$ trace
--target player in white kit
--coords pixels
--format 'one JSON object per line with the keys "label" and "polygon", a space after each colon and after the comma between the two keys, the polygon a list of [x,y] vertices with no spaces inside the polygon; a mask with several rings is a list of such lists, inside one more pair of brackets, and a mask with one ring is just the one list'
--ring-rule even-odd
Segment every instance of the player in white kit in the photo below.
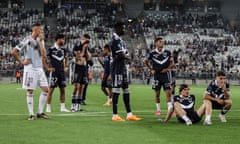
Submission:
{"label": "player in white kit", "polygon": [[[45,64],[46,51],[44,45],[44,38],[43,27],[40,23],[36,23],[32,25],[32,34],[26,37],[12,50],[12,54],[17,61],[24,66],[23,83],[22,87],[27,90],[27,103],[29,114],[28,120],[34,120],[35,118],[33,107],[33,93],[35,89],[36,89],[38,85],[41,89],[41,93],[39,99],[39,104],[37,114],[37,118],[49,119],[49,116],[43,113],[44,106],[46,102],[47,95],[49,90],[48,85],[47,79],[45,73],[43,69],[43,64]],[[23,51],[24,53],[24,59],[19,55],[19,51]]]}

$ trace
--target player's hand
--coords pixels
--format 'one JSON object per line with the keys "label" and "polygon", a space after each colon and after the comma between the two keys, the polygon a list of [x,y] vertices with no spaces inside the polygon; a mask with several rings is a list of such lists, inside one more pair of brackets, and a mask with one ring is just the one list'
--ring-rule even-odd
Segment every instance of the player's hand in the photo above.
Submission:
{"label": "player's hand", "polygon": [[64,72],[67,72],[68,71],[68,67],[65,67],[64,70]]}
{"label": "player's hand", "polygon": [[40,41],[43,41],[44,39],[44,33],[42,31],[39,35]]}
{"label": "player's hand", "polygon": [[112,81],[112,78],[110,74],[107,79],[107,81]]}
{"label": "player's hand", "polygon": [[53,72],[55,71],[55,68],[52,67],[48,67],[47,70]]}
{"label": "player's hand", "polygon": [[27,59],[21,62],[22,65],[27,65],[32,63],[33,62],[29,59]]}
{"label": "player's hand", "polygon": [[223,83],[221,83],[223,84],[219,86],[225,91],[226,90],[226,86],[225,82]]}
{"label": "player's hand", "polygon": [[152,69],[150,70],[151,74],[154,74],[156,72],[154,71],[156,70]]}
{"label": "player's hand", "polygon": [[168,68],[163,68],[165,69],[162,69],[161,73],[165,73],[168,72]]}
{"label": "player's hand", "polygon": [[219,104],[224,105],[225,103],[225,101],[221,99],[218,99],[216,100]]}

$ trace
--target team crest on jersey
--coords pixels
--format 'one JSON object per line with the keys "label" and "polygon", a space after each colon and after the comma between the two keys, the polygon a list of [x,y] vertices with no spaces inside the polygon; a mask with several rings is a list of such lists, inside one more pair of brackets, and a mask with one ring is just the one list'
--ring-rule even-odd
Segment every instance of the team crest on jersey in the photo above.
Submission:
{"label": "team crest on jersey", "polygon": [[154,54],[153,57],[156,58],[160,55],[158,54]]}
{"label": "team crest on jersey", "polygon": [[192,97],[191,97],[188,99],[189,103],[192,103],[193,101]]}
{"label": "team crest on jersey", "polygon": [[167,53],[165,51],[163,54],[163,57],[167,57]]}

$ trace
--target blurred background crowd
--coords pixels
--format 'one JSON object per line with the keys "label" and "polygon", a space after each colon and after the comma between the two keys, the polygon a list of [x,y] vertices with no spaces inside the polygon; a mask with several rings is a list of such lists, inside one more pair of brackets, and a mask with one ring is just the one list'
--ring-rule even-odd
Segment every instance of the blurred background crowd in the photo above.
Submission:
{"label": "blurred background crowd", "polygon": [[117,21],[122,20],[125,24],[125,35],[123,38],[126,42],[131,58],[129,65],[129,77],[132,82],[138,82],[142,83],[151,76],[143,63],[143,59],[154,47],[154,39],[157,37],[163,37],[165,41],[164,48],[169,49],[177,63],[175,68],[178,79],[189,80],[193,81],[200,79],[204,80],[213,78],[216,71],[221,69],[227,72],[229,79],[237,81],[240,80],[240,29],[239,25],[240,17],[237,6],[238,0],[228,0],[227,2],[222,0],[152,0],[128,0],[130,1],[119,0],[38,0],[33,4],[28,3],[31,0],[0,0],[0,79],[7,77],[14,77],[17,70],[22,72],[22,67],[17,63],[10,53],[12,49],[20,40],[31,32],[31,25],[35,22],[42,22],[45,28],[46,48],[52,47],[56,33],[60,32],[66,34],[66,43],[65,47],[71,52],[73,46],[80,37],[87,32],[91,37],[90,47],[89,49],[93,56],[94,65],[89,70],[94,74],[92,78],[98,80],[103,70],[97,59],[101,51],[101,47],[110,42],[111,36],[113,33],[113,24]]}

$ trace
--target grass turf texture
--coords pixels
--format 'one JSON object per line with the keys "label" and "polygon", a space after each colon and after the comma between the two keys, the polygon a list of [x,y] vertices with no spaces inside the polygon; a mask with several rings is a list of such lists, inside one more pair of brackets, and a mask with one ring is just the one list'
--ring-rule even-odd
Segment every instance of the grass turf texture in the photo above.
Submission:
{"label": "grass turf texture", "polygon": [[[217,116],[220,111],[214,111],[212,116],[213,126],[202,126],[203,121],[192,126],[186,126],[177,122],[176,118],[173,117],[168,123],[162,123],[157,121],[158,118],[164,118],[167,108],[165,100],[165,94],[161,93],[161,107],[163,112],[160,117],[154,115],[155,111],[154,94],[150,86],[144,85],[130,85],[132,109],[133,113],[144,119],[142,121],[134,122],[130,121],[122,122],[111,122],[112,112],[112,108],[101,106],[105,103],[106,98],[101,91],[99,85],[89,85],[87,96],[87,105],[82,108],[86,110],[85,112],[69,113],[60,113],[59,90],[55,89],[52,102],[52,113],[48,114],[53,118],[49,120],[38,119],[34,121],[27,121],[26,119],[28,115],[26,101],[25,90],[20,89],[21,85],[11,84],[0,84],[0,96],[1,102],[0,109],[0,142],[3,144],[40,144],[44,143],[53,144],[77,144],[81,143],[90,144],[94,144],[98,143],[103,144],[127,144],[131,143],[138,144],[153,144],[158,143],[177,144],[205,144],[209,143],[214,144],[235,144],[239,143],[240,120],[239,113],[239,86],[231,86],[231,95],[233,102],[232,110],[227,115],[228,123],[221,123]],[[202,102],[202,95],[207,86],[190,86],[191,90],[190,92],[196,95],[197,102],[196,107],[197,109]],[[70,109],[71,99],[72,85],[68,85],[66,89],[66,106]],[[119,102],[119,115],[125,118],[126,115],[121,95]],[[39,89],[34,92],[35,112],[37,111],[38,101],[40,91]],[[178,94],[178,87],[176,87],[176,91]]]}

